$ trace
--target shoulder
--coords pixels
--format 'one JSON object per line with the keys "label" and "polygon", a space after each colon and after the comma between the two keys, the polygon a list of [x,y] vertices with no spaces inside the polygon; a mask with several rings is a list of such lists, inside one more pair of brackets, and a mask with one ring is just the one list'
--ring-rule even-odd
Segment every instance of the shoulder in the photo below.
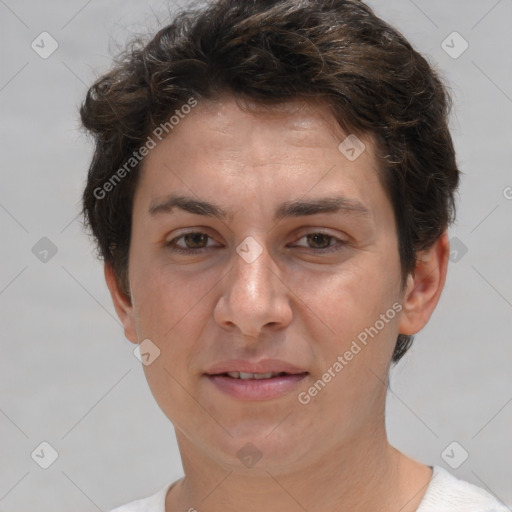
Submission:
{"label": "shoulder", "polygon": [[465,512],[509,512],[509,509],[500,501],[488,492],[481,488],[466,481],[459,479],[440,466],[434,466],[432,479],[422,500],[416,512],[459,512],[462,510]]}
{"label": "shoulder", "polygon": [[165,512],[165,501],[167,493],[174,484],[174,483],[170,484],[167,484],[154,494],[148,497],[136,500],[110,510],[109,512]]}

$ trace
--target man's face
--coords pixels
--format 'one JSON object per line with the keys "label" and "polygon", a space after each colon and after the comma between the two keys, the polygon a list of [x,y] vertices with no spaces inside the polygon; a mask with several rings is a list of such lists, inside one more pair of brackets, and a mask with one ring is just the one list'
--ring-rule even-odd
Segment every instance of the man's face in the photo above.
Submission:
{"label": "man's face", "polygon": [[[233,98],[225,97],[215,102],[200,102],[147,157],[135,195],[129,265],[129,277],[133,309],[133,329],[127,328],[127,336],[136,343],[148,339],[160,350],[160,355],[144,369],[151,389],[162,410],[174,424],[181,448],[222,462],[227,467],[243,467],[245,453],[261,458],[257,467],[279,469],[288,465],[307,464],[336,447],[382,435],[387,372],[398,332],[401,273],[395,221],[391,204],[377,175],[378,164],[370,138],[363,140],[367,148],[355,159],[348,140],[343,153],[338,146],[347,137],[338,128],[326,107],[291,103],[278,114],[243,112]],[[171,194],[215,204],[229,215],[225,218],[164,206]],[[338,212],[300,208],[296,203],[320,201],[341,198]],[[287,373],[262,379],[236,379],[238,371],[263,374],[269,371]]]}

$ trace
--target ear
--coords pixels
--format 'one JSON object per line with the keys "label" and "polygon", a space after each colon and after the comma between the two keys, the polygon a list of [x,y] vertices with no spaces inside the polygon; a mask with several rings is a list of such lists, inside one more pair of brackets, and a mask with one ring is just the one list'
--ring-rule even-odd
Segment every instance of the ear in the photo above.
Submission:
{"label": "ear", "polygon": [[444,286],[447,271],[449,252],[449,242],[446,230],[431,247],[417,254],[417,262],[413,273],[408,276],[407,284],[402,301],[403,309],[401,313],[399,324],[399,334],[414,335],[426,325],[437,304]]}
{"label": "ear", "polygon": [[116,312],[124,328],[125,337],[130,341],[136,344],[138,343],[135,326],[133,308],[132,304],[129,298],[121,289],[112,267],[108,263],[104,263],[104,273],[106,282],[109,289]]}

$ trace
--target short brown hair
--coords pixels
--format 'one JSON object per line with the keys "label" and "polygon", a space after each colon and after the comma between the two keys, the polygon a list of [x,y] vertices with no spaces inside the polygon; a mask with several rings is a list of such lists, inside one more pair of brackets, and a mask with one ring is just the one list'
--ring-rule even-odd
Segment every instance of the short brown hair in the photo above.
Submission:
{"label": "short brown hair", "polygon": [[[264,104],[311,98],[325,101],[343,130],[348,133],[372,135],[376,141],[386,189],[394,210],[403,280],[415,269],[416,252],[433,245],[455,216],[454,193],[460,180],[448,124],[450,98],[439,75],[397,30],[379,18],[363,2],[351,0],[219,0],[180,13],[147,43],[137,39],[115,59],[113,68],[90,87],[80,110],[83,125],[95,138],[95,148],[83,197],[84,221],[95,237],[100,257],[111,266],[124,292],[129,298],[128,267],[133,199],[141,164],[135,165],[100,198],[98,192],[142,145],[153,130],[193,97],[214,99],[224,92]],[[399,334],[393,355],[393,362],[397,362],[411,345],[413,337]]]}

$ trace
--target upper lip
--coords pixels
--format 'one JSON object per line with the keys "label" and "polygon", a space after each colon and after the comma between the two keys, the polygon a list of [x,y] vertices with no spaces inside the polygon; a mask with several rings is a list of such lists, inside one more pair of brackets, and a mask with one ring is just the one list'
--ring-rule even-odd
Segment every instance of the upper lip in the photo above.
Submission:
{"label": "upper lip", "polygon": [[271,372],[275,373],[284,372],[282,373],[297,374],[306,373],[308,372],[304,369],[282,360],[276,359],[265,359],[255,362],[239,359],[234,359],[217,363],[208,368],[205,373],[211,375],[216,375],[231,372],[260,373],[267,373]]}

